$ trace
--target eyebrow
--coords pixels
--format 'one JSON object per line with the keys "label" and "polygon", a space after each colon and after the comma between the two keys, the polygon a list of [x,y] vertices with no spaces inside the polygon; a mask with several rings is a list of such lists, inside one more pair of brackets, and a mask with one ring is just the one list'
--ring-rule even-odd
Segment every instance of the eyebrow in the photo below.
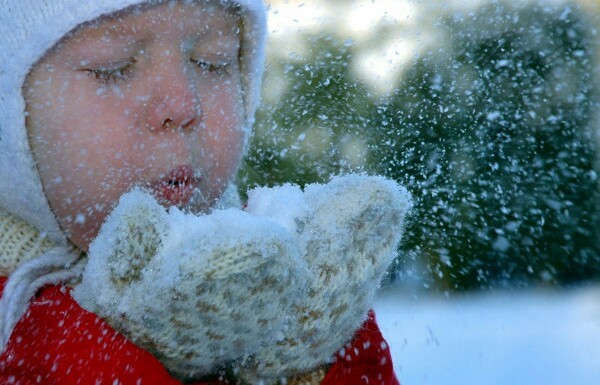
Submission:
{"label": "eyebrow", "polygon": [[[115,12],[104,15],[90,21],[80,24],[67,34],[53,48],[70,44],[74,44],[80,52],[98,53],[98,46],[87,48],[86,43],[91,41],[105,43],[101,50],[106,50],[109,55],[116,50],[127,52],[138,50],[148,40],[152,38],[152,31],[141,33],[129,23],[124,23],[123,17],[138,16],[156,6],[156,1],[143,4],[131,6]],[[239,7],[221,4],[223,10],[226,17],[231,17],[232,23],[224,22],[224,28],[211,28],[206,25],[198,25],[190,29],[189,36],[194,45],[204,42],[209,45],[215,40],[224,40],[239,45],[238,54],[242,44],[243,26]],[[79,35],[82,30],[87,30],[85,35]],[[222,33],[229,30],[236,34]]]}
{"label": "eyebrow", "polygon": [[[97,52],[99,42],[101,44],[100,49],[113,50],[138,50],[147,41],[152,39],[153,33],[145,31],[141,33],[129,27],[125,29],[118,25],[108,25],[98,29],[94,29],[83,35],[79,36],[75,33],[70,36],[57,46],[71,45],[85,52],[88,48],[86,43],[94,42],[94,46],[88,49]],[[222,32],[220,28],[205,28],[197,29],[189,33],[189,38],[194,45],[202,42],[210,44],[217,40],[224,41],[233,45],[241,43],[241,27],[238,22],[234,27],[240,28],[239,32],[234,35]]]}
{"label": "eyebrow", "polygon": [[[146,31],[141,35],[137,29],[127,23],[124,23],[119,15],[111,15],[109,19],[102,20],[102,17],[89,23],[83,23],[74,30],[65,36],[64,40],[67,41],[71,37],[75,41],[101,40],[107,38],[111,40],[111,44],[115,41],[126,39],[128,44],[132,42],[138,43],[151,37]],[[195,40],[205,40],[222,39],[239,40],[242,34],[242,27],[240,19],[231,26],[231,31],[236,31],[235,37],[227,33],[222,33],[226,29],[218,28],[207,28],[205,25],[200,28],[194,28],[194,31],[189,35]],[[84,36],[78,36],[79,32],[88,28],[88,33]],[[233,16],[238,14],[230,12]]]}

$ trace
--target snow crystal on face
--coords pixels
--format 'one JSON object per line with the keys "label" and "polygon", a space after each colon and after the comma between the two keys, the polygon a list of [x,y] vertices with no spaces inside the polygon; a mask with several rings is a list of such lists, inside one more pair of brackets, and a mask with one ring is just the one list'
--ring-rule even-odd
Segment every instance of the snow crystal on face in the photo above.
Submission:
{"label": "snow crystal on face", "polygon": [[75,218],[75,223],[80,224],[84,224],[86,222],[86,218],[85,215],[80,213],[81,214],[77,214]]}

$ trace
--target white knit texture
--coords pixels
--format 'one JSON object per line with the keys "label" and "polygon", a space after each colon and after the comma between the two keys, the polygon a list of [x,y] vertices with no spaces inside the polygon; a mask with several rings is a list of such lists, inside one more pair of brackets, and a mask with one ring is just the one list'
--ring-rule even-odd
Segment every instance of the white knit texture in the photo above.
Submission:
{"label": "white knit texture", "polygon": [[[44,53],[60,40],[64,35],[82,23],[129,6],[146,2],[142,0],[1,0],[0,5],[0,182],[0,207],[29,223],[58,243],[65,246],[66,240],[58,225],[45,197],[36,166],[30,151],[25,124],[25,103],[22,93],[22,87],[28,72]],[[223,0],[228,4],[238,4],[242,10],[244,29],[243,49],[241,59],[246,118],[246,128],[249,133],[254,119],[254,113],[259,103],[260,87],[263,70],[266,23],[266,15],[262,0]]]}
{"label": "white knit texture", "polygon": [[74,264],[79,257],[73,250],[58,246],[41,234],[37,230],[20,219],[0,210],[0,275],[6,275],[12,273],[4,288],[3,296],[0,300],[0,354],[4,349],[17,322],[26,311],[29,300],[39,288],[48,283],[66,282],[80,274],[80,263]]}
{"label": "white knit texture", "polygon": [[0,209],[0,276],[7,276],[13,272],[18,266],[43,254],[54,246],[53,242],[24,221]]}
{"label": "white knit texture", "polygon": [[[26,310],[30,299],[36,291],[45,285],[51,283],[57,284],[66,283],[79,278],[87,261],[74,248],[58,246],[33,227],[22,220],[0,209],[0,275],[9,275],[0,303],[0,353],[5,349],[14,327]],[[239,198],[235,185],[230,185],[216,204],[220,208],[240,207]]]}
{"label": "white knit texture", "polygon": [[292,218],[286,217],[283,207],[289,207],[289,194],[279,194],[278,189],[294,189],[293,185],[272,189],[261,188],[250,192],[247,211],[257,216],[271,218],[293,231],[302,258],[308,265],[310,272],[305,278],[308,296],[303,296],[292,308],[287,309],[291,321],[285,333],[285,338],[273,346],[259,351],[254,357],[254,362],[240,369],[245,377],[256,383],[276,381],[278,377],[305,372],[330,361],[332,355],[345,345],[365,319],[368,311],[372,307],[375,293],[391,261],[397,254],[397,248],[402,237],[405,218],[412,205],[410,194],[395,182],[386,178],[361,175],[347,175],[334,178],[326,185],[315,184],[307,186],[295,206],[302,208],[294,213]]}
{"label": "white knit texture", "polygon": [[239,209],[216,210],[210,215],[199,216],[184,213],[173,207],[168,212],[149,195],[137,189],[122,197],[118,206],[110,215],[90,248],[87,265],[81,282],[73,291],[73,296],[80,305],[102,317],[138,345],[148,350],[160,360],[172,374],[183,380],[192,379],[212,373],[222,365],[244,359],[265,344],[273,345],[282,337],[286,319],[285,309],[291,307],[303,283],[299,278],[307,274],[289,233],[268,220],[255,218]]}
{"label": "white knit texture", "polygon": [[292,376],[309,372],[329,362],[333,354],[349,340],[365,318],[381,279],[393,257],[403,232],[404,219],[411,205],[410,195],[394,182],[380,177],[350,175],[335,178],[327,185],[308,185],[304,192],[295,185],[257,189],[250,192],[247,210],[216,210],[210,215],[197,216],[183,213],[173,207],[168,213],[143,191],[135,191],[125,196],[103,226],[98,237],[91,246],[88,263],[81,284],[73,290],[74,298],[84,307],[98,314],[136,343],[152,352],[178,378],[189,379],[208,374],[223,365],[234,364],[245,380],[255,383],[274,383],[283,376]]}

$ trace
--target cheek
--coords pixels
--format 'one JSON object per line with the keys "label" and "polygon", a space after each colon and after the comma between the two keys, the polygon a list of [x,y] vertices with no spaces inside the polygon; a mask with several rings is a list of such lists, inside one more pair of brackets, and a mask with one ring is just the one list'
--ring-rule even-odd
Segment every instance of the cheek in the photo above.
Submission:
{"label": "cheek", "polygon": [[29,117],[27,123],[30,133],[30,142],[48,200],[60,224],[74,243],[85,249],[89,241],[93,238],[108,212],[121,194],[125,192],[143,165],[134,157],[135,151],[128,151],[136,141],[134,134],[128,127],[133,127],[130,116],[126,113],[127,104],[117,103],[83,85],[78,85],[76,81],[64,82],[58,90],[55,84],[60,84],[55,81],[46,85],[44,89],[37,89],[35,93],[54,96],[44,103],[38,103],[33,97],[28,102]]}
{"label": "cheek", "polygon": [[214,93],[215,98],[211,104],[213,106],[207,119],[209,147],[215,149],[214,154],[225,164],[237,163],[241,155],[245,138],[243,106],[240,93],[237,88],[228,86],[215,88],[220,91]]}
{"label": "cheek", "polygon": [[209,93],[210,98],[203,98],[203,105],[205,127],[201,131],[201,137],[199,145],[202,149],[204,161],[202,167],[205,177],[205,182],[209,197],[215,199],[219,197],[235,175],[239,166],[242,155],[245,138],[243,104],[238,85],[231,86],[220,84],[213,87],[213,92]]}

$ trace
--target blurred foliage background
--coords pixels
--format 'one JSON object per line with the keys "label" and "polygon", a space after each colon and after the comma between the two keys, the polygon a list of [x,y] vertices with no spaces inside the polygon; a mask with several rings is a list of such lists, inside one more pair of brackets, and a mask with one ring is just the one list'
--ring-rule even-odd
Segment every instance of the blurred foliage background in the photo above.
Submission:
{"label": "blurred foliage background", "polygon": [[405,185],[415,197],[415,205],[403,242],[387,282],[448,291],[539,285],[567,285],[600,280],[600,244],[599,133],[600,9],[594,1],[407,1],[403,0],[271,1],[268,56],[262,107],[259,111],[249,154],[238,180],[242,191],[257,185],[324,182],[333,174],[355,171],[387,175]]}

